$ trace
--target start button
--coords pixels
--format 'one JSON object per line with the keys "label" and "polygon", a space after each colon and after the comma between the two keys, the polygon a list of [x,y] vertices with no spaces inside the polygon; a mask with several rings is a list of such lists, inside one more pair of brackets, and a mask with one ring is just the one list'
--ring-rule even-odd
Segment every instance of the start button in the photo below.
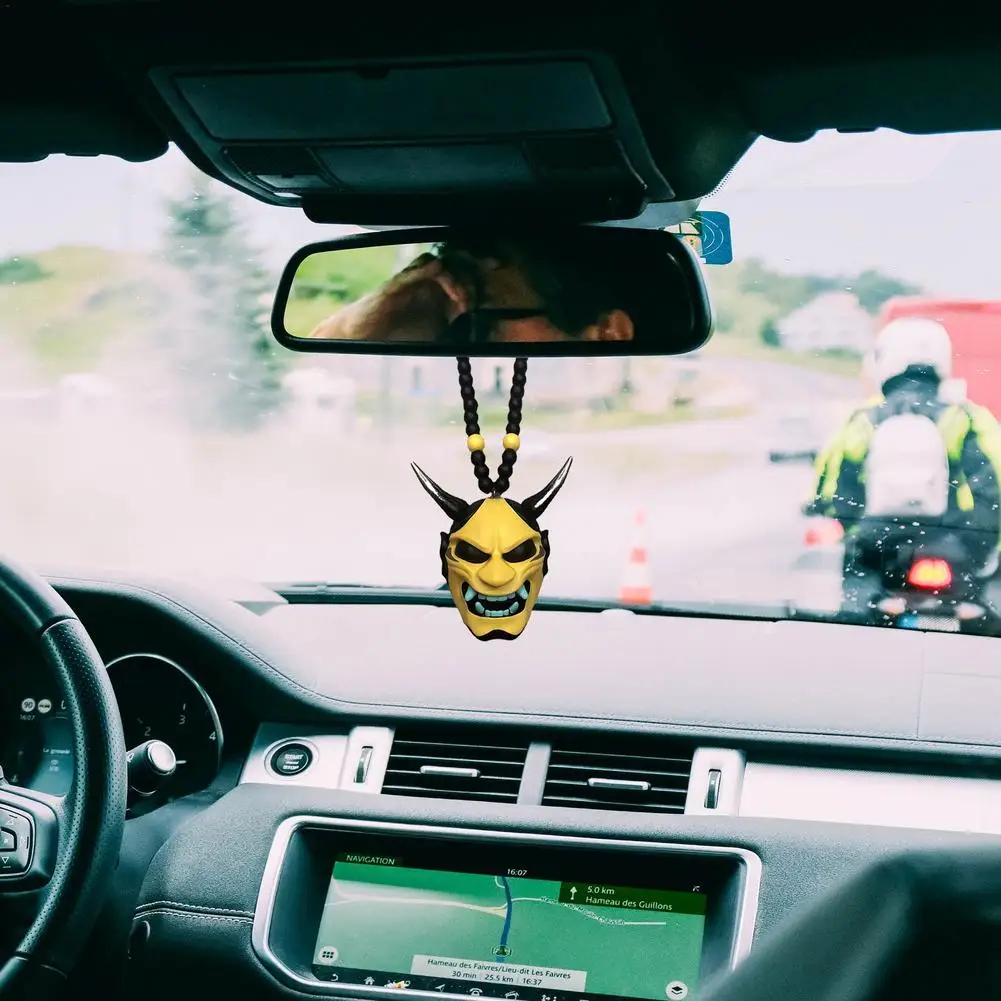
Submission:
{"label": "start button", "polygon": [[271,758],[271,767],[277,774],[285,776],[294,776],[303,772],[312,762],[313,756],[311,751],[305,744],[292,742],[282,745],[273,754]]}

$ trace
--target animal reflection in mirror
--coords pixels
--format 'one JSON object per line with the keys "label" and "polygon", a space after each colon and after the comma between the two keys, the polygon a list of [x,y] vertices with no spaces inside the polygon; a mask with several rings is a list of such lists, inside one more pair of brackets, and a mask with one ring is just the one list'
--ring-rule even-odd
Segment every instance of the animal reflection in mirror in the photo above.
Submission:
{"label": "animal reflection in mirror", "polygon": [[450,531],[441,533],[441,567],[457,609],[468,630],[478,639],[516,639],[525,630],[547,572],[550,553],[548,532],[540,528],[539,520],[566,480],[573,459],[568,459],[553,479],[538,492],[517,503],[503,496],[508,489],[520,442],[521,405],[526,381],[527,360],[516,358],[503,451],[496,479],[492,479],[484,456],[485,442],[479,430],[477,408],[469,358],[458,358],[460,388],[464,404],[467,442],[478,486],[487,497],[471,503],[445,491],[415,464],[411,464],[422,486],[451,521]]}
{"label": "animal reflection in mirror", "polygon": [[472,234],[455,234],[421,255],[378,288],[355,301],[346,303],[312,329],[308,336],[316,339],[384,342],[454,344],[458,351],[463,343],[552,343],[572,341],[633,341],[634,323],[630,309],[636,299],[633,289],[641,269],[633,267],[622,252],[614,255],[596,239],[588,240],[572,231],[527,237]]}

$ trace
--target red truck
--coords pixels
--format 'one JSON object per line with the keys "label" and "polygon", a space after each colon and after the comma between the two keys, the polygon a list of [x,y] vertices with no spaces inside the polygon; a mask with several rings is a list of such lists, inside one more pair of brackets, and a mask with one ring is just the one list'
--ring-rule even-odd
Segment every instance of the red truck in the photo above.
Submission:
{"label": "red truck", "polygon": [[[965,398],[987,408],[997,417],[1001,417],[1001,300],[946,300],[918,297],[899,297],[886,301],[879,313],[876,324],[877,331],[894,319],[905,317],[923,317],[941,322],[949,332],[954,349],[953,378],[965,382]],[[875,392],[875,386],[866,386],[867,396]]]}

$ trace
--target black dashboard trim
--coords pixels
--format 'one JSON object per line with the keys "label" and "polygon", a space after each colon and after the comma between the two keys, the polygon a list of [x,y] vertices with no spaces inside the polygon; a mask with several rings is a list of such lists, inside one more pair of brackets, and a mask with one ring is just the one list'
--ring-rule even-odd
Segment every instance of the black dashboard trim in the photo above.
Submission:
{"label": "black dashboard trim", "polygon": [[252,921],[244,916],[258,907],[262,879],[277,827],[297,815],[369,820],[461,830],[494,830],[697,845],[725,844],[746,848],[761,858],[763,870],[755,929],[755,947],[782,938],[784,925],[799,911],[870,865],[909,849],[997,845],[997,836],[813,821],[772,820],[756,817],[660,816],[369,795],[364,793],[244,784],[190,817],[157,852],[148,869],[132,923],[151,922],[153,936],[130,965],[130,990],[154,1001],[167,1001],[182,994],[207,1001],[225,990],[265,998],[294,998],[317,993],[288,987],[265,968],[252,947]]}

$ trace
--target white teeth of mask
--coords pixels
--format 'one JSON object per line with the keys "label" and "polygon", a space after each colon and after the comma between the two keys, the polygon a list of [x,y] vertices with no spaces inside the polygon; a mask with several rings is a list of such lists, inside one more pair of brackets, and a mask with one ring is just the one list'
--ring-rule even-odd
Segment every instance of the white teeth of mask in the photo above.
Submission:
{"label": "white teeth of mask", "polygon": [[465,584],[463,591],[464,597],[476,614],[485,617],[506,617],[518,613],[523,608],[523,603],[528,597],[528,589],[527,584],[521,585],[517,591],[502,595],[485,595],[476,591],[471,585]]}

